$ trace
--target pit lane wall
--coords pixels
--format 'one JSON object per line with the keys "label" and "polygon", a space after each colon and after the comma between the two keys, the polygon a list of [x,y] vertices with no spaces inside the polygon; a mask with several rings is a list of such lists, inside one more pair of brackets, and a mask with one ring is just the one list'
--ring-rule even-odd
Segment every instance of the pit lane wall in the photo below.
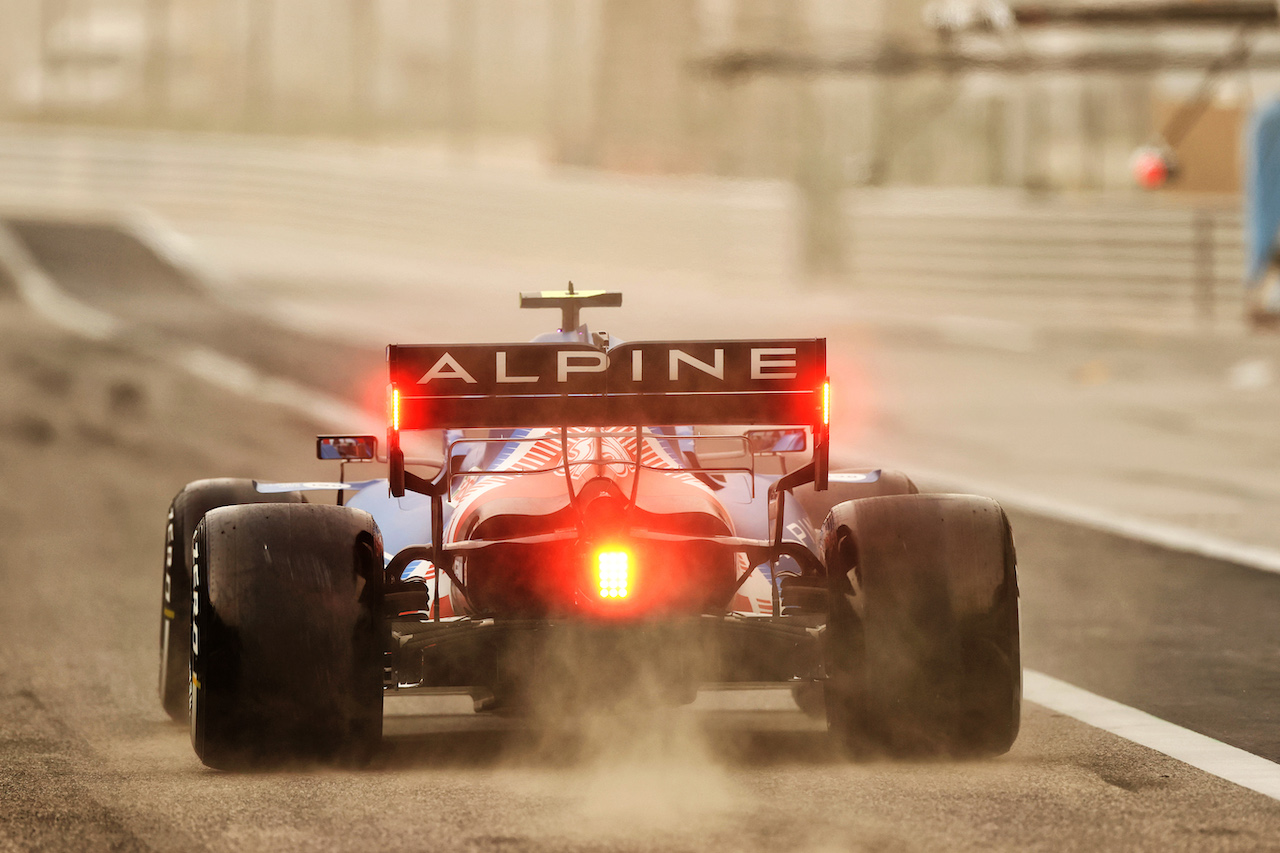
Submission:
{"label": "pit lane wall", "polygon": [[[464,281],[469,270],[491,267],[496,252],[511,271],[558,282],[567,269],[582,281],[609,279],[623,288],[690,279],[767,294],[805,280],[799,194],[790,182],[666,177],[640,180],[587,171],[549,171],[534,162],[495,155],[476,166],[457,166],[442,147],[401,147],[280,137],[173,133],[0,124],[0,203],[10,208],[150,210],[195,233],[251,230],[281,242],[297,234],[324,235],[326,245],[384,258],[403,254],[407,246],[432,265]],[[1123,193],[1052,197],[1011,189],[849,188],[840,199],[846,222],[839,236],[848,266],[825,283],[868,290],[968,293],[1073,300],[1145,315],[1156,307],[1171,316],[1238,316],[1244,249],[1238,201],[1231,196],[1155,197]]]}

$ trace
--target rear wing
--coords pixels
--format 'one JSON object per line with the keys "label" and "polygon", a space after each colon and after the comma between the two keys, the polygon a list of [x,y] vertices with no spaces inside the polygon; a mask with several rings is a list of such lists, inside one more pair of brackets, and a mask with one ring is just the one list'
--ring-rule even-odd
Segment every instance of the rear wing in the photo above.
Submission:
{"label": "rear wing", "polygon": [[[606,351],[582,343],[538,343],[467,345],[394,345],[387,347],[390,387],[389,451],[393,494],[404,492],[403,455],[399,450],[400,431],[457,428],[755,424],[811,426],[814,434],[813,480],[818,489],[825,489],[829,443],[826,341],[811,339],[641,342],[623,344]],[[422,481],[410,475],[409,487],[419,491]]]}

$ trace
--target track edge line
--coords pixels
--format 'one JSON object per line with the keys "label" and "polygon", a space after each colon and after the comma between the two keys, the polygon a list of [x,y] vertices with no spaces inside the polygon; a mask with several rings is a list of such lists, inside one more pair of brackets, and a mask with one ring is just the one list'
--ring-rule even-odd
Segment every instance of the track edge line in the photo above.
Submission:
{"label": "track edge line", "polygon": [[1166,721],[1146,712],[1106,698],[1034,670],[1023,669],[1024,699],[1168,756],[1212,775],[1280,801],[1280,764],[1210,737]]}

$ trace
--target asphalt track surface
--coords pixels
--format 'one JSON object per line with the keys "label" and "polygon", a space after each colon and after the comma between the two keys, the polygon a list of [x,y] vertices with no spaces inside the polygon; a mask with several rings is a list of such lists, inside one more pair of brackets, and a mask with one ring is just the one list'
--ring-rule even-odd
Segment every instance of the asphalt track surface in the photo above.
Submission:
{"label": "asphalt track surface", "polygon": [[[1025,705],[1022,733],[1011,754],[991,762],[846,764],[830,755],[821,731],[800,713],[768,710],[679,712],[538,728],[466,716],[397,717],[375,766],[365,771],[306,769],[264,775],[206,771],[192,755],[185,730],[167,721],[154,695],[163,521],[169,497],[191,478],[216,475],[312,480],[332,473],[308,457],[317,425],[303,416],[212,388],[173,367],[172,347],[197,343],[360,404],[382,354],[282,332],[205,298],[200,289],[117,231],[17,221],[13,229],[60,287],[130,323],[130,333],[109,342],[89,342],[51,327],[19,301],[12,283],[0,278],[0,429],[6,449],[0,483],[0,850],[585,850],[1280,849],[1280,803],[1034,704]],[[1017,513],[1025,664],[1043,672],[1275,761],[1280,759],[1276,714],[1280,664],[1280,577]]]}

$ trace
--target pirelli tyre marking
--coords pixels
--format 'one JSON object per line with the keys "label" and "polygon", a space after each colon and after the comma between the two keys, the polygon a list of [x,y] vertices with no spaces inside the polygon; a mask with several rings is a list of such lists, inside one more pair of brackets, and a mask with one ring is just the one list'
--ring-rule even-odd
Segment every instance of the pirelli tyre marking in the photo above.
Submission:
{"label": "pirelli tyre marking", "polygon": [[169,622],[173,620],[176,614],[172,607],[172,577],[174,551],[173,547],[174,533],[174,513],[171,505],[168,513],[165,546],[165,571],[163,581],[163,594],[164,606],[162,612],[164,623],[164,648],[168,648],[170,640],[169,635]]}
{"label": "pirelli tyre marking", "polygon": [[193,536],[192,549],[192,601],[191,624],[191,664],[190,668],[192,689],[190,691],[190,712],[194,718],[196,700],[199,684],[196,674],[200,643],[199,638],[199,627],[197,619],[200,610],[201,570],[199,538]]}

